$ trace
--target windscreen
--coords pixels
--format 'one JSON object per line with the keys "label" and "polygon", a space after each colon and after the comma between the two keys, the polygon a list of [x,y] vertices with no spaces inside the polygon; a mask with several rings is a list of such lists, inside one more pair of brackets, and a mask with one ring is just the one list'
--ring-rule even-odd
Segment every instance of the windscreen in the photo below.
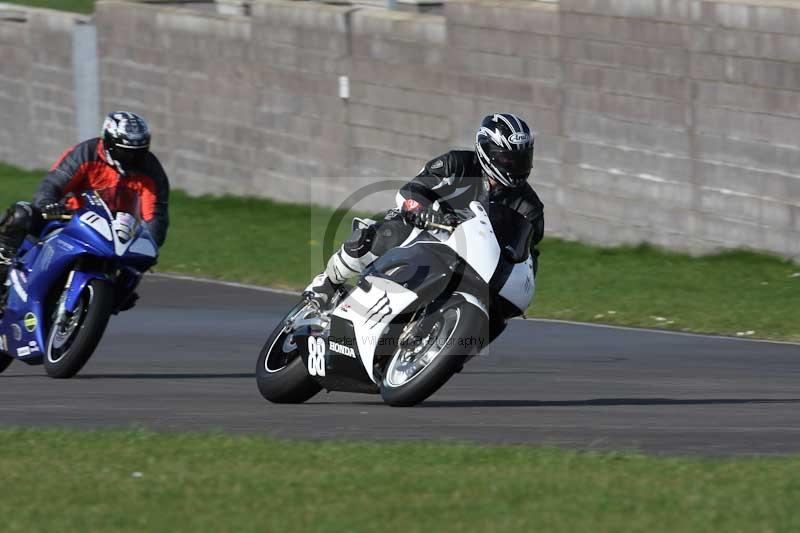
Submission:
{"label": "windscreen", "polygon": [[482,204],[488,215],[500,247],[505,257],[510,261],[517,263],[525,261],[529,257],[531,241],[533,234],[533,226],[520,214],[515,210],[504,205],[492,202],[483,202]]}
{"label": "windscreen", "polygon": [[140,220],[141,216],[140,205],[140,197],[137,191],[123,185],[117,185],[116,187],[112,187],[90,191],[83,195],[82,202],[91,202],[99,197],[113,215],[120,213],[125,213],[133,216],[136,220]]}

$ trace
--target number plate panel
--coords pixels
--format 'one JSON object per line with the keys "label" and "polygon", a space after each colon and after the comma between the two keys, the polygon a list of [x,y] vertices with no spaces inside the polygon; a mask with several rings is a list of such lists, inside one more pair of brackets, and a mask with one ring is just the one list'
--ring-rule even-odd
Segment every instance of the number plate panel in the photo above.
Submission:
{"label": "number plate panel", "polygon": [[[332,391],[371,393],[377,394],[379,390],[376,384],[372,382],[362,365],[360,358],[352,340],[354,336],[353,326],[350,322],[337,317],[333,317],[330,338],[323,331],[316,329],[309,329],[304,333],[297,332],[295,337],[306,371],[327,390]],[[330,350],[332,340],[334,349]]]}

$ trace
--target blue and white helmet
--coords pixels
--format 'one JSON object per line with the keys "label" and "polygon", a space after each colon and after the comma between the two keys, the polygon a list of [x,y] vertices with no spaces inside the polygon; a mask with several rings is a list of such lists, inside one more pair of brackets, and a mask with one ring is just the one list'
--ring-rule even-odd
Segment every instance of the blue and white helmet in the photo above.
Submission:
{"label": "blue and white helmet", "polygon": [[533,135],[525,121],[515,115],[508,113],[487,115],[482,121],[481,125],[476,134],[476,152],[481,166],[485,175],[501,185],[507,187],[517,187],[526,182],[531,172],[534,147]]}

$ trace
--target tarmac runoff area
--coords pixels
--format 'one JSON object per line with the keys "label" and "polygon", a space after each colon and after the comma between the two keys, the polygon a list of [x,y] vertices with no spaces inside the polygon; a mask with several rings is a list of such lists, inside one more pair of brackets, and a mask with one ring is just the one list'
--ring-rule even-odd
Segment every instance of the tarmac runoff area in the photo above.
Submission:
{"label": "tarmac runoff area", "polygon": [[114,318],[93,359],[76,379],[58,381],[47,378],[42,367],[29,367],[16,361],[0,377],[0,423],[4,426],[64,426],[82,428],[143,426],[166,431],[211,430],[263,434],[282,438],[469,441],[494,444],[558,445],[583,449],[632,449],[661,454],[736,455],[790,454],[800,451],[800,345],[539,320],[514,320],[498,341],[420,407],[405,409],[387,407],[376,396],[322,392],[304,405],[274,405],[263,401],[256,388],[253,372],[258,351],[272,329],[298,297],[292,293],[153,274],[144,281],[137,308]]}

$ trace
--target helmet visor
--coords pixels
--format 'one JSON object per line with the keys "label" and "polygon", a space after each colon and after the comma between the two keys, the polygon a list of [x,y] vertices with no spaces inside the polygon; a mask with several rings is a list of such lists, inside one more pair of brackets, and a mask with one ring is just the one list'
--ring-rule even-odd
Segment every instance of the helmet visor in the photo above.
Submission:
{"label": "helmet visor", "polygon": [[116,146],[111,149],[111,156],[119,163],[122,168],[126,170],[134,168],[141,168],[144,164],[148,151],[147,147],[141,148],[127,148],[119,146]]}
{"label": "helmet visor", "polygon": [[516,151],[500,150],[489,151],[489,157],[494,166],[515,186],[519,185],[527,180],[530,174],[532,167],[533,150],[530,149]]}

